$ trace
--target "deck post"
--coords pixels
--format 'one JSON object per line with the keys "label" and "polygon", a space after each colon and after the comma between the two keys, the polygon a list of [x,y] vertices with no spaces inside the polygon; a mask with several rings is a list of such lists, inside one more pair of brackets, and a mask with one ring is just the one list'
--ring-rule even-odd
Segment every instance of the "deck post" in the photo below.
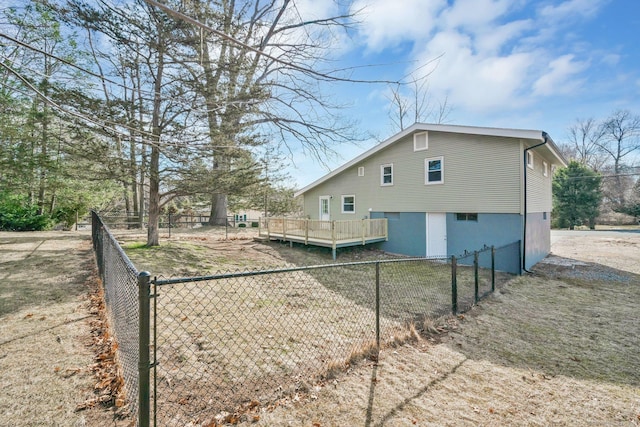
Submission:
{"label": "deck post", "polygon": [[366,221],[368,221],[369,220],[362,219],[362,244],[365,245],[366,241],[366,236],[365,232],[366,228]]}
{"label": "deck post", "polygon": [[336,260],[336,237],[335,220],[333,220],[332,222],[331,220],[332,240],[332,250],[333,260]]}
{"label": "deck post", "polygon": [[308,245],[309,229],[309,219],[305,219],[305,245]]}
{"label": "deck post", "polygon": [[283,237],[283,241],[286,241],[286,222],[284,216],[282,219]]}

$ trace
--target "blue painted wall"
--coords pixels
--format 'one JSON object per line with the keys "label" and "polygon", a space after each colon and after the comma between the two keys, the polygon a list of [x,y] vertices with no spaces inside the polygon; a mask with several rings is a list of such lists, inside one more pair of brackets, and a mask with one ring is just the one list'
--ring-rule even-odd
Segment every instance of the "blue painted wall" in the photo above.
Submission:
{"label": "blue painted wall", "polygon": [[[459,256],[466,251],[470,252],[481,249],[485,245],[499,247],[513,243],[522,239],[522,216],[518,214],[492,214],[482,213],[478,214],[478,221],[458,221],[454,213],[447,213],[447,254]],[[424,212],[407,213],[403,212],[371,212],[370,218],[388,218],[389,241],[378,244],[379,248],[387,252],[419,257],[426,256],[426,220]],[[527,265],[532,265],[544,257],[548,252],[549,233],[543,234],[544,223],[539,223],[543,215],[530,214],[528,227],[531,235],[528,242],[527,254]],[[520,274],[521,255],[517,244],[497,254],[496,269],[516,274]],[[490,268],[490,251],[481,255],[479,260],[481,267]],[[461,260],[462,264],[473,263],[473,257],[468,257]],[[540,239],[536,243],[532,244],[535,239]]]}
{"label": "blue painted wall", "polygon": [[370,216],[372,219],[387,218],[389,241],[380,243],[378,247],[386,252],[418,257],[424,257],[426,253],[426,220],[425,213],[403,212],[371,212]]}
{"label": "blue painted wall", "polygon": [[455,213],[447,213],[447,237],[449,254],[456,255],[462,254],[465,250],[470,251],[479,249],[486,245],[502,246],[522,239],[522,217],[518,214],[496,214],[478,213],[478,221],[457,221]]}
{"label": "blue painted wall", "polygon": [[[522,239],[522,216],[518,214],[498,214],[478,213],[478,221],[457,221],[455,213],[448,213],[447,218],[447,237],[449,254],[457,256],[463,254],[465,250],[470,252],[481,249],[485,245],[498,248]],[[516,245],[510,249],[510,255],[505,255],[506,251],[498,252],[496,262],[496,269],[516,274],[520,274],[520,254]],[[489,250],[480,256],[479,263],[481,267],[490,268],[491,264]],[[462,264],[473,263],[473,257],[463,259]]]}

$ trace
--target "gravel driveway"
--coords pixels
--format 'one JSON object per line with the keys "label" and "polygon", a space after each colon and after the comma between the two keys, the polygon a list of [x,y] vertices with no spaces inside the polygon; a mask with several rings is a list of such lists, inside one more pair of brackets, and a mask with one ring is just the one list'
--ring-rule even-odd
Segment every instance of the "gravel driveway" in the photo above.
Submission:
{"label": "gravel driveway", "polygon": [[[541,262],[542,265],[563,262],[557,257],[567,258],[585,263],[592,263],[631,273],[640,274],[640,230],[601,230],[591,231],[577,230],[573,231],[565,230],[551,230],[551,255]],[[565,261],[570,266],[580,266],[577,262]],[[592,268],[598,267],[591,265]]]}

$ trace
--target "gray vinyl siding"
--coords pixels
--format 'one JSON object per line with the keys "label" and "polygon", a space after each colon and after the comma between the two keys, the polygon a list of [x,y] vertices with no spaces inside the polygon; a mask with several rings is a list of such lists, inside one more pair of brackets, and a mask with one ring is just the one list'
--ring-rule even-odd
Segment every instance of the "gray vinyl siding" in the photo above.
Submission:
{"label": "gray vinyl siding", "polygon": [[[551,163],[548,159],[542,157],[540,153],[534,151],[534,169],[527,167],[527,212],[550,212],[552,208]],[[548,176],[544,176],[543,162],[547,161],[548,172]]]}
{"label": "gray vinyl siding", "polygon": [[[521,213],[521,195],[520,191],[522,155],[520,142],[509,138],[433,132],[428,133],[428,150],[413,152],[413,135],[408,136],[306,192],[304,196],[304,213],[312,218],[318,218],[318,200],[320,196],[329,195],[333,197],[331,201],[331,219],[359,219],[368,215],[370,210],[380,212],[436,212]],[[425,159],[443,156],[443,168],[444,184],[425,185]],[[381,176],[380,165],[393,163],[393,186],[380,186]],[[341,214],[341,195],[356,195],[355,214]],[[363,177],[358,177],[358,169],[361,165],[365,172]]]}
{"label": "gray vinyl siding", "polygon": [[525,246],[526,254],[525,258],[526,262],[525,268],[528,269],[547,256],[550,251],[550,216],[548,213],[545,219],[542,213],[537,212],[535,213],[528,213],[527,218],[526,242]]}

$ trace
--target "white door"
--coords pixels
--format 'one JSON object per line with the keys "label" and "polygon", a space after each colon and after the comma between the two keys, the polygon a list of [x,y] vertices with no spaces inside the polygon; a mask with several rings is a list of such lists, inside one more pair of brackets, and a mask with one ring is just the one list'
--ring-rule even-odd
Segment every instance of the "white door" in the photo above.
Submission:
{"label": "white door", "polygon": [[329,221],[330,219],[330,196],[320,196],[319,201],[320,210],[319,213],[319,219],[322,221]]}
{"label": "white door", "polygon": [[447,257],[446,213],[426,213],[426,257]]}

